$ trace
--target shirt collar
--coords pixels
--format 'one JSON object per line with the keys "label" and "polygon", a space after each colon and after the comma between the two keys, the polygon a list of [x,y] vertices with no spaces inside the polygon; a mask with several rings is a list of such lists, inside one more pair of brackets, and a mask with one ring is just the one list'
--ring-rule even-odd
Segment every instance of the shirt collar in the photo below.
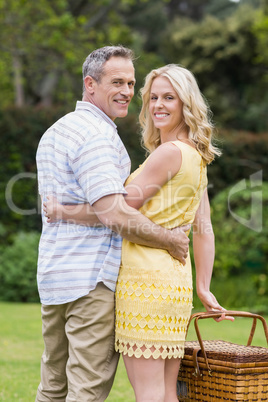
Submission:
{"label": "shirt collar", "polygon": [[103,119],[114,128],[117,129],[117,127],[115,123],[103,112],[96,106],[89,102],[85,101],[77,101],[75,110],[87,110],[94,114],[94,115],[102,118]]}

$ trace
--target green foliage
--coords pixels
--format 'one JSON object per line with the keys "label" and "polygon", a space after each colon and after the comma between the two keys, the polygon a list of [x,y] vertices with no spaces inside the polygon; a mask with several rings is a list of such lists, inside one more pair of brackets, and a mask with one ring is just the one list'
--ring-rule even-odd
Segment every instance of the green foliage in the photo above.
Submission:
{"label": "green foliage", "polygon": [[39,301],[36,282],[37,260],[38,245],[40,236],[40,233],[31,232],[27,233],[23,232],[19,232],[18,234],[14,235],[13,244],[2,249],[0,260],[0,300],[26,302],[35,302]]}
{"label": "green foliage", "polygon": [[[137,56],[136,68],[137,90],[142,85],[145,75],[153,68],[172,62],[179,63],[192,70],[196,76],[202,90],[209,101],[217,122],[224,126],[256,132],[266,131],[268,126],[266,112],[268,99],[267,60],[267,14],[264,0],[245,0],[238,2],[226,0],[192,0],[188,2],[181,0],[126,0],[122,1],[104,0],[83,1],[65,0],[41,0],[37,3],[33,0],[12,0],[8,1],[0,0],[0,21],[1,25],[0,40],[1,57],[0,66],[1,77],[0,90],[2,95],[0,103],[0,107],[5,107],[13,103],[20,106],[27,105],[46,105],[61,104],[68,108],[72,107],[74,100],[81,99],[81,66],[86,56],[95,48],[109,44],[121,43],[134,49]],[[139,102],[136,98],[133,103],[137,109]]]}
{"label": "green foliage", "polygon": [[14,103],[13,85],[8,72],[10,70],[10,66],[12,62],[11,55],[7,53],[3,53],[1,54],[0,63],[0,71],[1,79],[0,83],[1,99],[1,106],[6,107]]}
{"label": "green foliage", "polygon": [[235,186],[231,186],[213,198],[211,205],[212,207],[212,218],[216,242],[216,255],[214,267],[214,271],[213,288],[223,303],[236,308],[241,308],[245,306],[262,312],[267,312],[268,300],[268,248],[267,244],[268,230],[268,182],[259,182],[249,181],[242,181]]}
{"label": "green foliage", "polygon": [[234,186],[229,187],[213,198],[212,203],[212,212],[213,224],[216,240],[216,248],[215,275],[220,278],[235,275],[242,275],[251,272],[255,275],[268,275],[268,265],[267,267],[268,255],[267,239],[268,231],[268,182],[252,181],[242,181]]}
{"label": "green foliage", "polygon": [[[232,276],[224,278],[220,278],[214,274],[211,284],[211,290],[221,305],[225,308],[233,310],[240,310],[249,311],[261,314],[268,314],[268,296],[264,292],[264,286],[268,285],[266,275],[260,275],[255,278],[251,275],[247,273],[238,276]],[[194,307],[196,311],[204,310],[204,307],[194,292]]]}
{"label": "green foliage", "polygon": [[[252,28],[255,35],[257,39],[258,55],[256,59],[257,63],[264,63],[267,68],[268,64],[268,13],[263,10],[259,10],[256,14],[256,18]],[[266,79],[268,79],[268,74],[266,69]],[[267,6],[267,10],[268,12],[268,8]]]}
{"label": "green foliage", "polygon": [[[36,0],[11,0],[7,2],[2,0],[0,4],[0,21],[2,29],[0,35],[0,47],[6,64],[1,63],[4,68],[3,82],[0,86],[0,90],[14,87],[13,94],[13,100],[17,105],[39,103],[46,105],[59,101],[68,106],[73,97],[80,98],[82,89],[81,76],[81,66],[86,56],[96,48],[112,42],[117,43],[123,42],[127,45],[131,43],[131,35],[130,30],[124,23],[118,10],[120,10],[120,2],[114,2],[105,0],[86,2],[74,2],[70,0],[57,0],[53,2],[46,0],[34,1]],[[9,73],[13,70],[15,78]],[[129,1],[124,1],[126,6]],[[0,105],[6,105],[6,101]]]}
{"label": "green foliage", "polygon": [[117,122],[119,134],[129,154],[131,161],[131,171],[135,170],[145,159],[145,150],[142,150],[140,143],[141,138],[138,132],[139,127],[136,115],[134,114],[129,114],[125,119],[121,119]]}
{"label": "green foliage", "polygon": [[151,52],[157,52],[159,44],[163,30],[167,27],[169,21],[167,9],[169,5],[170,1],[160,0],[156,0],[152,1],[134,1],[131,7],[123,14],[129,27],[136,31],[135,32],[139,34],[139,38],[142,42],[143,51],[150,53]]}
{"label": "green foliage", "polygon": [[[228,187],[212,199],[211,204],[212,221],[215,235],[215,259],[211,290],[223,306],[229,309],[246,310],[266,314],[268,313],[268,247],[267,243],[268,229],[268,182],[254,181],[241,181],[233,186]],[[204,309],[201,303],[194,292],[194,310]],[[193,253],[191,245],[192,263],[194,267]],[[195,270],[193,270],[194,285],[195,289]]]}
{"label": "green foliage", "polygon": [[0,173],[1,177],[0,188],[0,220],[6,229],[5,237],[0,235],[0,243],[4,241],[8,241],[11,234],[19,230],[41,230],[41,221],[39,213],[35,155],[40,138],[49,126],[65,113],[63,109],[55,108],[52,109],[14,108],[4,110],[0,110],[0,130],[1,134],[0,139],[1,158]]}
{"label": "green foliage", "polygon": [[223,19],[229,16],[234,12],[235,12],[239,4],[235,2],[228,0],[215,0],[209,2],[206,8],[206,14],[209,14],[214,16],[220,19]]}
{"label": "green foliage", "polygon": [[250,175],[255,173],[257,171],[262,171],[264,181],[268,182],[268,138],[266,133],[259,134],[257,135],[252,133],[233,130],[219,130],[217,138],[218,145],[222,151],[222,156],[218,158],[208,167],[209,189],[210,196],[213,197],[233,183],[235,183],[243,179],[249,179]]}
{"label": "green foliage", "polygon": [[144,85],[145,78],[148,73],[153,69],[163,66],[165,63],[163,58],[158,54],[151,52],[143,52],[142,49],[137,49],[136,53],[140,55],[139,56],[135,64],[136,76],[136,81],[135,90],[137,95],[135,100],[134,98],[134,102],[138,105],[137,112],[137,116],[139,112],[141,105],[141,100],[139,92],[140,88]]}
{"label": "green foliage", "polygon": [[252,31],[257,11],[248,5],[240,5],[235,12],[223,19],[208,14],[198,23],[188,19],[177,17],[170,25],[164,36],[161,51],[165,56],[167,61],[171,60],[190,69],[196,76],[202,91],[209,101],[217,122],[223,126],[257,132],[266,131],[268,122],[266,117],[267,101],[267,86],[264,82],[265,67],[264,63],[255,64],[258,56],[257,40]]}

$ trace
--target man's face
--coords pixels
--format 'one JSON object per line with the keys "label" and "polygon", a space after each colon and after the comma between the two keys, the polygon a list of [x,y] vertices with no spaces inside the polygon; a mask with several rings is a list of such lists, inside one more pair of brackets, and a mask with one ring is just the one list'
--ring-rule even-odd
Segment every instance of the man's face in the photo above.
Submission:
{"label": "man's face", "polygon": [[128,106],[134,94],[135,76],[134,66],[131,60],[120,57],[111,57],[104,65],[104,73],[99,83],[94,82],[94,93],[92,97],[93,103],[107,115],[113,121],[118,117],[125,117],[128,112]]}

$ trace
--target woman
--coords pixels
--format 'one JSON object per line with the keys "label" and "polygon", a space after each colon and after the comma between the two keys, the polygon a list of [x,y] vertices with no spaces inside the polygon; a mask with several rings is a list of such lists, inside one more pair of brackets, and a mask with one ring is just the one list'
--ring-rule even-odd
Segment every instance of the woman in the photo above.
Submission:
{"label": "woman", "polygon": [[[210,217],[210,209],[207,191],[207,181],[206,166],[221,152],[211,144],[213,127],[209,119],[209,110],[203,98],[193,75],[187,69],[171,64],[150,72],[141,91],[143,103],[140,118],[144,145],[151,155],[146,160],[129,178],[126,183],[126,202],[131,206],[138,209],[152,221],[169,229],[191,223],[193,228],[193,244],[196,273],[196,283],[197,293],[207,311],[211,300],[223,310],[209,290],[214,260],[214,237]],[[129,379],[132,385],[138,402],[147,401],[177,402],[176,385],[180,361],[183,356],[186,331],[192,308],[192,280],[190,255],[183,266],[166,251],[138,245],[123,239],[122,258],[116,293],[116,338],[115,347],[123,356]],[[79,222],[87,220],[86,213],[79,212]],[[46,215],[51,217],[52,210],[46,210]],[[65,217],[63,212],[62,218],[70,218],[70,211]]]}

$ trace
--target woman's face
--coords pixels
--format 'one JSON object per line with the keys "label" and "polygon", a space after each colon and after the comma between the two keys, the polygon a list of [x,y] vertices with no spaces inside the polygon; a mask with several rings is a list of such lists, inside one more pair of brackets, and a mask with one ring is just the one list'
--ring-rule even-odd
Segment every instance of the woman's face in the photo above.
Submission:
{"label": "woman's face", "polygon": [[149,111],[155,127],[159,129],[161,134],[174,132],[180,125],[183,120],[183,115],[182,108],[183,104],[178,95],[171,84],[168,78],[161,76],[156,77],[152,83],[150,95]]}

